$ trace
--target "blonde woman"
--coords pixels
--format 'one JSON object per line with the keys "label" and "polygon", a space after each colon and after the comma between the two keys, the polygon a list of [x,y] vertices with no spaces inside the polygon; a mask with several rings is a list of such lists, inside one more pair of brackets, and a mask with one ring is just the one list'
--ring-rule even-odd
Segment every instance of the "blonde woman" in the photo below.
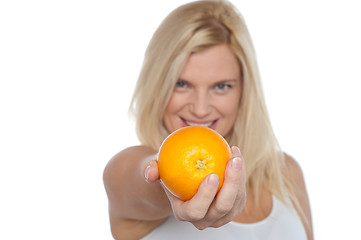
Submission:
{"label": "blonde woman", "polygon": [[[128,148],[115,155],[109,162],[104,171],[104,182],[109,201],[109,210],[111,230],[115,239],[271,239],[313,239],[311,215],[307,194],[301,170],[295,160],[281,151],[271,127],[265,104],[252,42],[243,19],[234,7],[227,1],[198,1],[183,5],[175,10],[162,22],[149,43],[132,102],[132,108],[136,117],[137,133],[142,145]],[[163,140],[173,131],[187,125],[201,125],[209,127],[221,133],[232,147],[232,156],[226,168],[224,184],[220,192],[216,194],[219,179],[217,175],[208,175],[202,183],[196,195],[189,201],[183,202],[164,189],[159,181],[157,162],[157,152]]]}

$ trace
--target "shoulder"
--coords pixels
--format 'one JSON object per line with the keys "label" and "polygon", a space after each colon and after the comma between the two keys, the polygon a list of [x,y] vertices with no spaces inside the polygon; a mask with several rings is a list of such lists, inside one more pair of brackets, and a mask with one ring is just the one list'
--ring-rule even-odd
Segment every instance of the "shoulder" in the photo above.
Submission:
{"label": "shoulder", "polygon": [[[164,221],[166,215],[158,209],[155,211],[146,204],[147,200],[147,196],[151,196],[152,193],[160,195],[165,193],[159,184],[154,184],[150,185],[145,182],[143,173],[148,159],[154,158],[156,151],[149,147],[145,146],[134,146],[125,149],[114,155],[107,164],[104,170],[103,179],[106,192],[108,197],[109,211],[109,215],[112,235],[116,239],[139,239],[150,232]],[[157,214],[163,214],[160,218]]]}
{"label": "shoulder", "polygon": [[125,149],[119,152],[112,157],[106,166],[103,174],[107,174],[109,170],[115,171],[113,170],[123,171],[121,170],[126,170],[125,166],[130,166],[139,164],[139,161],[144,159],[145,157],[150,156],[154,156],[157,152],[153,149],[149,147],[141,145],[137,146],[133,146]]}
{"label": "shoulder", "polygon": [[146,157],[154,156],[157,152],[155,150],[149,147],[140,145],[141,146],[133,146],[125,149],[119,152],[112,157],[109,161],[105,167],[103,174],[103,179],[106,187],[113,187],[118,188],[120,184],[124,183],[121,178],[129,177],[129,173],[133,172],[140,166],[142,170],[142,165]]}
{"label": "shoulder", "polygon": [[[307,191],[303,173],[301,168],[298,162],[294,158],[287,154],[284,154],[285,160],[284,175],[289,181],[292,187],[292,192],[294,193],[298,203],[295,206],[297,211],[301,217],[303,223],[305,227],[307,233],[308,239],[313,239],[312,218],[310,205]],[[295,204],[295,202],[292,203]]]}
{"label": "shoulder", "polygon": [[283,169],[283,173],[289,185],[290,189],[300,202],[304,201],[305,197],[307,196],[307,192],[303,173],[301,167],[297,161],[294,158],[287,154],[284,154],[285,160],[285,164]]}
{"label": "shoulder", "polygon": [[301,167],[297,161],[291,156],[285,153],[284,156],[285,162],[284,173],[287,178],[298,182],[299,180],[303,180],[303,173]]}
{"label": "shoulder", "polygon": [[147,146],[141,145],[137,145],[139,146],[135,146],[129,147],[119,152],[115,155],[114,155],[110,161],[116,161],[125,160],[131,158],[136,158],[143,157],[147,155],[157,154],[155,153],[157,152],[153,149]]}

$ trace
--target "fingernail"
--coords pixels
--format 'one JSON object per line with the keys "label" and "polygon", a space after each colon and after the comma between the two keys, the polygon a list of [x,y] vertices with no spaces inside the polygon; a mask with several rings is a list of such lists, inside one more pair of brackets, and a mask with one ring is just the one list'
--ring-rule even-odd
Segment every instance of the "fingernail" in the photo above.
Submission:
{"label": "fingernail", "polygon": [[149,172],[151,165],[150,164],[146,167],[145,172],[145,179],[148,181]]}
{"label": "fingernail", "polygon": [[214,187],[217,187],[219,183],[219,179],[218,175],[214,174],[211,174],[208,176],[207,183],[208,184]]}
{"label": "fingernail", "polygon": [[232,159],[232,163],[231,165],[233,169],[237,170],[241,169],[242,164],[241,160],[242,161],[239,157],[236,157]]}
{"label": "fingernail", "polygon": [[231,150],[232,148],[232,153],[235,155],[241,155],[240,149],[236,146],[232,146]]}

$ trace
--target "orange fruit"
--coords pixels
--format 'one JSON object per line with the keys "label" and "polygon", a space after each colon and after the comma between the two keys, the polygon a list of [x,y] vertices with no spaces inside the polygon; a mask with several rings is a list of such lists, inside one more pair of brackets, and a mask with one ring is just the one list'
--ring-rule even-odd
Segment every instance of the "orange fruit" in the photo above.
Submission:
{"label": "orange fruit", "polygon": [[217,174],[220,180],[218,191],[222,187],[225,169],[228,161],[231,157],[231,151],[229,145],[223,137],[215,131],[209,128],[200,126],[188,126],[177,130],[170,134],[163,142],[159,150],[158,157],[158,168],[160,178],[164,185],[172,194],[185,201],[191,199],[196,193],[200,184],[207,175],[212,174]]}

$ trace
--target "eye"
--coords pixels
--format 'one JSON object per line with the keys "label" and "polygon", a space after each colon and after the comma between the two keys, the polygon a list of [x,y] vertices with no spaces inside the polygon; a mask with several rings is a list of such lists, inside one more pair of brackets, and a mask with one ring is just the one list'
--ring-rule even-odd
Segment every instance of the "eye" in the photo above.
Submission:
{"label": "eye", "polygon": [[222,91],[232,88],[232,85],[230,84],[220,83],[215,86],[216,90],[220,90]]}
{"label": "eye", "polygon": [[176,83],[176,87],[179,88],[185,88],[187,84],[183,81],[179,81]]}
{"label": "eye", "polygon": [[182,92],[186,91],[189,87],[189,84],[187,82],[180,80],[176,82],[174,89],[175,92]]}

